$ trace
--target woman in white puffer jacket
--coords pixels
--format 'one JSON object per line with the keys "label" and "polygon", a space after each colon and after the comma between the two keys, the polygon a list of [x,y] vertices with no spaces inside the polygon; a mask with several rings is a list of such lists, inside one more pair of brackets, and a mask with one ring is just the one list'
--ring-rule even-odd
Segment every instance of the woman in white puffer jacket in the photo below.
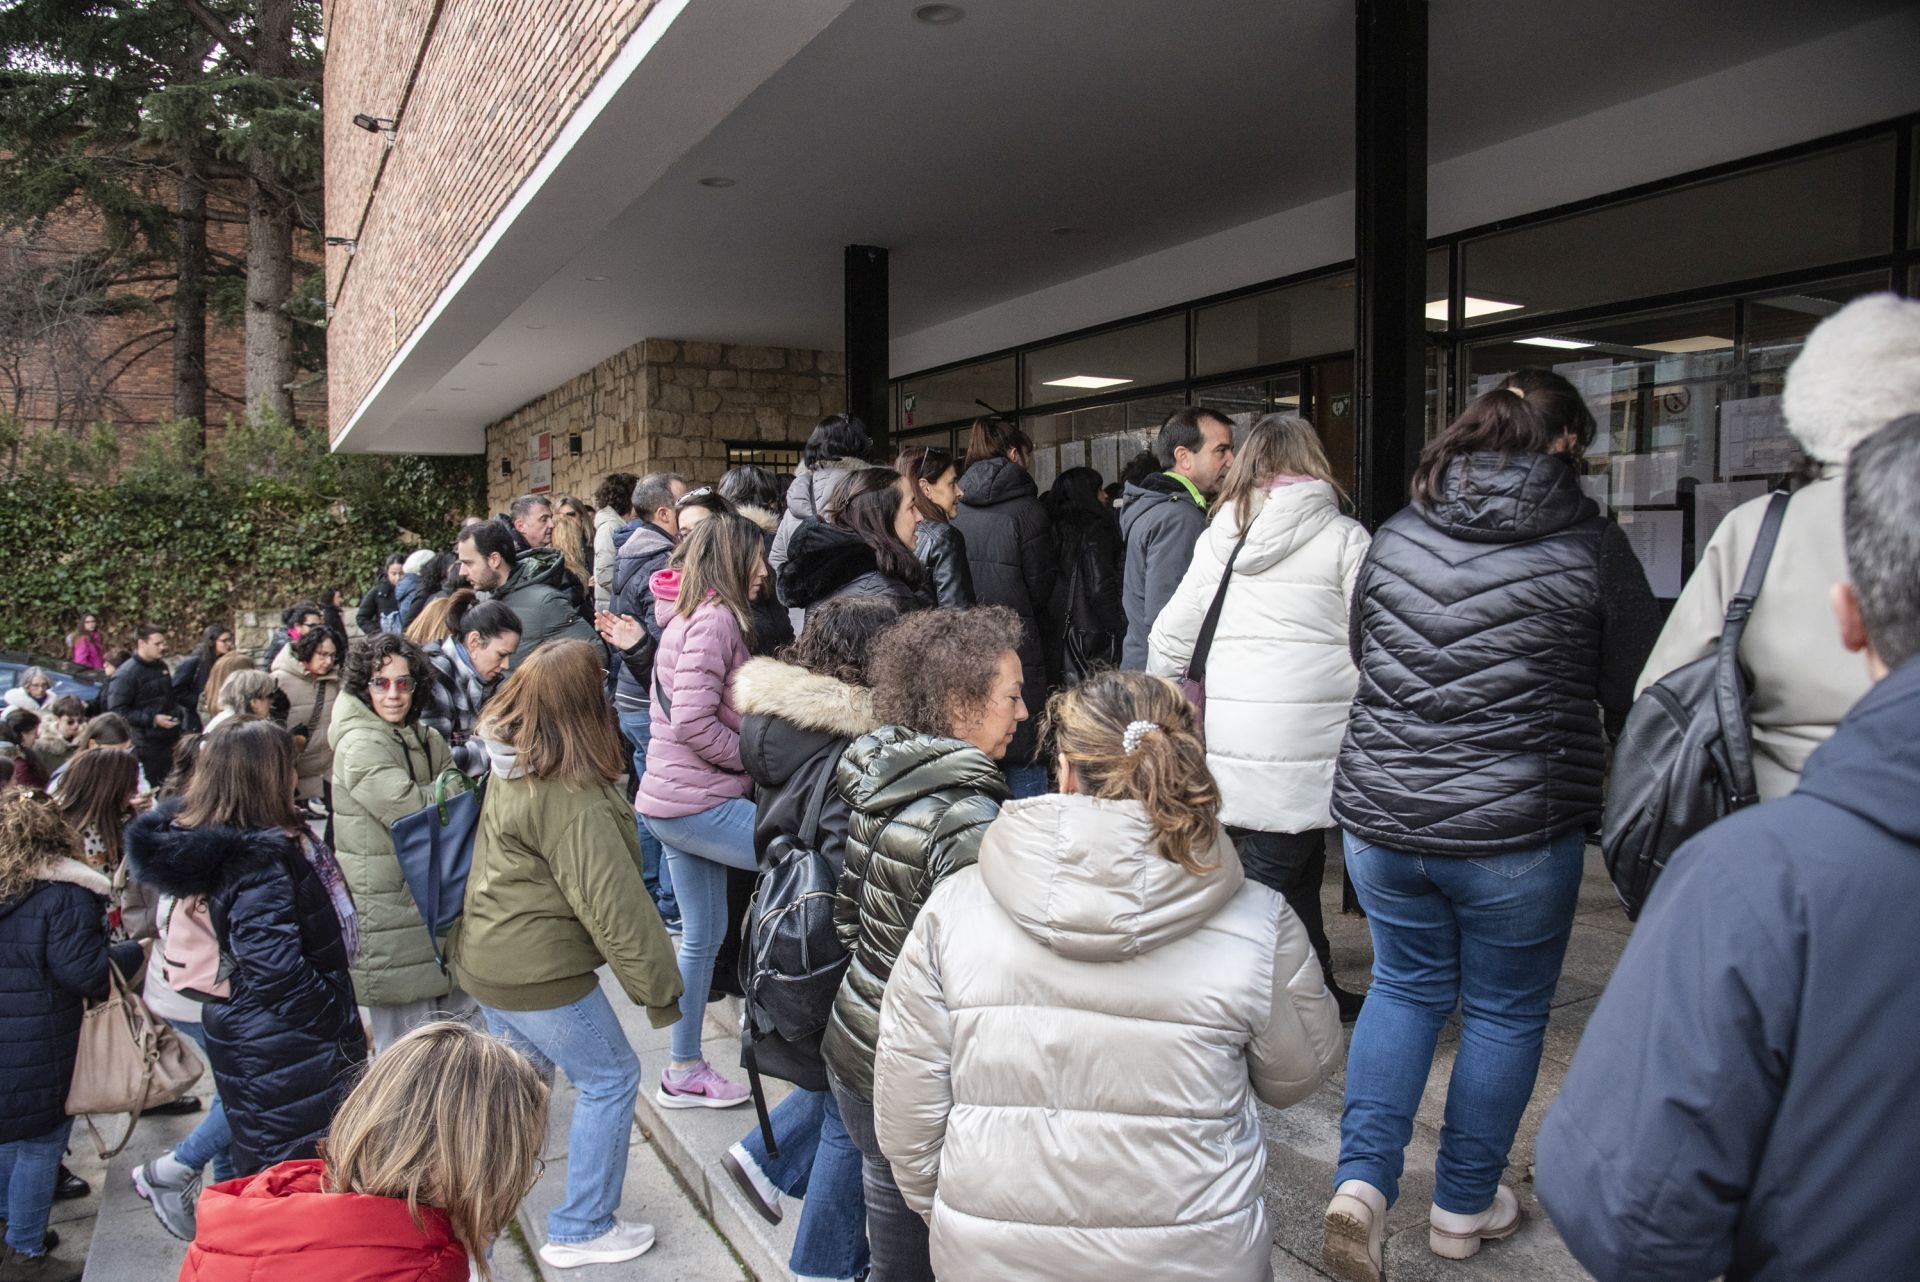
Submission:
{"label": "woman in white puffer jacket", "polygon": [[1316,432],[1306,420],[1292,415],[1269,415],[1256,424],[1238,452],[1186,574],[1152,628],[1148,672],[1174,677],[1186,672],[1206,616],[1231,560],[1232,572],[1205,671],[1207,761],[1222,791],[1222,815],[1248,876],[1281,893],[1306,926],[1345,1021],[1356,1017],[1362,1000],[1335,983],[1320,903],[1333,775],[1358,679],[1350,649],[1349,602],[1370,539],[1361,525],[1340,513],[1340,494]]}
{"label": "woman in white puffer jacket", "polygon": [[1252,1282],[1270,1277],[1271,1233],[1262,1196],[1266,1149],[1256,1099],[1283,1108],[1310,1095],[1341,1058],[1337,1009],[1303,930],[1280,896],[1245,878],[1217,817],[1219,801],[1187,701],[1169,683],[1140,673],[1103,672],[1053,700],[1061,793],[1007,804],[985,835],[977,864],[950,876],[929,898],[891,975],[881,1013],[874,1100],[878,1138],[906,1202],[929,1220],[933,1272],[942,1279],[1043,1278],[1058,1282],[1151,1278],[1159,1282]]}

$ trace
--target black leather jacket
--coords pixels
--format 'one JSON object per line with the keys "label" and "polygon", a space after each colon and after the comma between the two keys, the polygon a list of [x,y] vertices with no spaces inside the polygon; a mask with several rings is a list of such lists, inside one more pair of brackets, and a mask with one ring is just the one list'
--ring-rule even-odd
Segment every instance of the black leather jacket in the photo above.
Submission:
{"label": "black leather jacket", "polygon": [[936,605],[941,608],[964,609],[975,605],[976,601],[965,539],[958,529],[948,522],[939,520],[923,520],[915,531],[915,554],[929,575]]}

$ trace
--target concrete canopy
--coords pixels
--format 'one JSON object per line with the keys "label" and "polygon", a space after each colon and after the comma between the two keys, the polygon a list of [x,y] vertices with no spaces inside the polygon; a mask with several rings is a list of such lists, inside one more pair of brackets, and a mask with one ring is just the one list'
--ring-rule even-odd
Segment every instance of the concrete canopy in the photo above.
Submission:
{"label": "concrete canopy", "polygon": [[[841,334],[841,247],[860,242],[890,247],[895,373],[1345,257],[1351,250],[1353,9],[1349,3],[971,0],[950,26],[918,21],[911,0],[661,0],[554,147],[346,422],[336,449],[477,452],[486,424],[645,336],[836,349]],[[1508,142],[1583,118],[1603,138],[1609,110],[1696,83],[1703,103],[1730,68],[1773,66],[1775,80],[1796,74],[1782,59],[1802,48],[1816,68],[1920,29],[1899,0],[1723,0],[1680,6],[1649,0],[1548,7],[1516,0],[1436,0],[1432,13],[1432,161],[1463,164]],[[1624,121],[1606,154],[1560,156],[1566,180],[1511,184],[1569,199],[1723,159],[1885,117],[1886,72],[1875,66],[1829,120],[1749,100],[1738,109],[1781,117],[1741,138],[1731,156],[1634,134],[1650,117]],[[1454,201],[1437,180],[1432,200],[1435,233],[1553,202]],[[1289,247],[1287,215],[1311,210],[1311,232]],[[1114,275],[1160,258],[1160,279]],[[1216,246],[1184,268],[1181,247]]]}

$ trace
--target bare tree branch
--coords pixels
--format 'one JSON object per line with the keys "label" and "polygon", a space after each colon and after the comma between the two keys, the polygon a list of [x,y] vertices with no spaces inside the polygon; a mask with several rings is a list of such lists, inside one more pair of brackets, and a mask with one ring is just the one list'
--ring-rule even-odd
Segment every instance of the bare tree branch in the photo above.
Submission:
{"label": "bare tree branch", "polygon": [[209,10],[198,0],[183,0],[183,6],[196,22],[219,42],[227,52],[249,70],[255,69],[256,56],[251,46],[237,37],[220,18]]}

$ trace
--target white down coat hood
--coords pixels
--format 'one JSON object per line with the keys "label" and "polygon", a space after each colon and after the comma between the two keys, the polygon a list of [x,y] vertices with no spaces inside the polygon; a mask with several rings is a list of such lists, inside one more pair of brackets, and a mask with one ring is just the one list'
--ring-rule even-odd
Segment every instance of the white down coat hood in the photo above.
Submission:
{"label": "white down coat hood", "polygon": [[[1296,833],[1333,826],[1329,810],[1334,769],[1358,680],[1349,649],[1348,604],[1370,539],[1359,523],[1340,514],[1332,486],[1315,480],[1254,493],[1257,511],[1234,570],[1207,665],[1205,729],[1208,763],[1221,789],[1223,823],[1266,832]],[[1236,541],[1237,513],[1232,503],[1222,506],[1197,544],[1188,570],[1152,628],[1148,672],[1177,678],[1184,671]]]}
{"label": "white down coat hood", "polygon": [[1285,1108],[1319,1087],[1342,1053],[1338,1015],[1302,926],[1277,894],[1245,879],[1232,845],[1219,829],[1210,858],[1218,870],[1197,877],[1156,854],[1139,804],[1052,795],[1005,805],[983,840],[978,863],[948,878],[928,900],[891,975],[881,1015],[874,1098],[878,1135],[906,1202],[930,1220],[932,1263],[940,1278],[1154,1279],[1158,1282],[1250,1282],[1270,1276],[1271,1235],[1261,1194],[1266,1149],[1255,1098]]}

